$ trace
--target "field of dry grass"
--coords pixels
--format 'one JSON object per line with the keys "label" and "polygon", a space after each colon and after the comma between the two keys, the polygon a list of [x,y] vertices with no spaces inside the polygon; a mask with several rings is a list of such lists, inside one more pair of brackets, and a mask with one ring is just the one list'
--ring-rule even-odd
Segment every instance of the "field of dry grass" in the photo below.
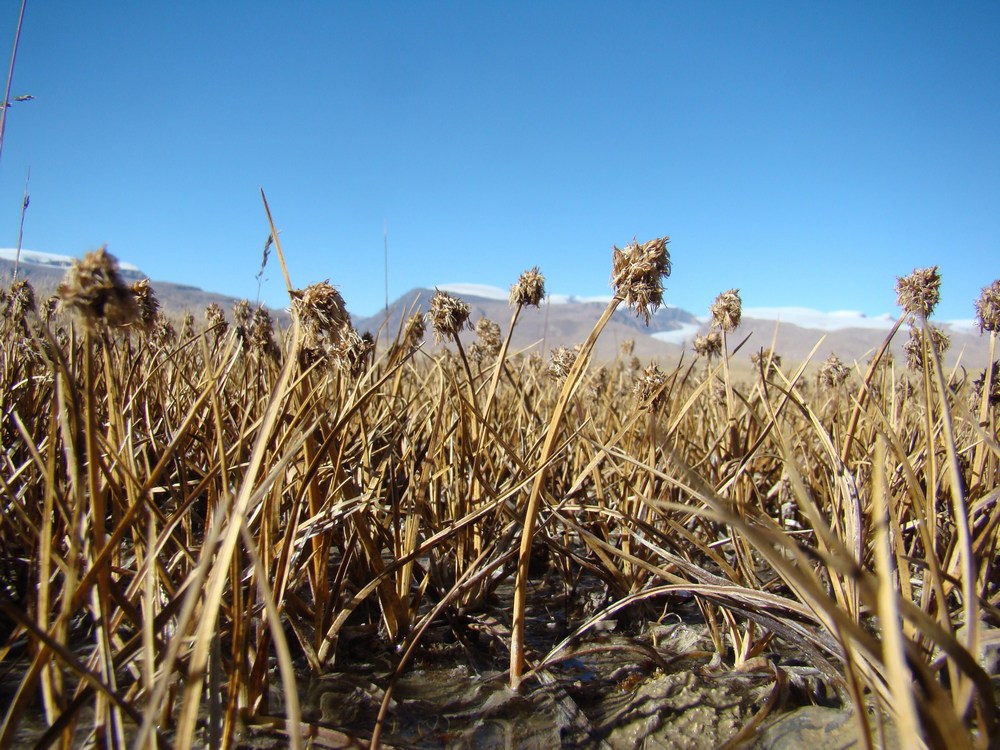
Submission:
{"label": "field of dry grass", "polygon": [[[989,748],[1000,741],[995,659],[1000,623],[998,389],[996,367],[977,381],[944,370],[928,318],[937,299],[937,272],[926,268],[898,281],[901,321],[916,332],[905,363],[877,355],[858,373],[832,359],[808,376],[763,351],[750,378],[730,371],[741,307],[736,290],[721,294],[712,310],[716,331],[682,367],[636,361],[627,350],[607,367],[589,361],[603,327],[618,306],[644,316],[659,303],[670,267],[666,237],[614,251],[614,298],[586,341],[542,358],[512,354],[496,326],[480,322],[476,345],[463,347],[458,334],[472,324],[463,301],[440,294],[426,319],[414,316],[380,348],[354,330],[337,290],[322,282],[291,292],[292,325],[277,331],[266,312],[242,305],[174,326],[157,311],[154,289],[121,283],[110,255],[91,253],[67,275],[57,301],[37,300],[23,283],[4,291],[0,324],[0,571],[0,665],[15,686],[6,702],[0,746],[11,744],[29,707],[45,716],[41,746],[73,746],[81,736],[106,747],[231,747],[239,727],[273,716],[269,690],[280,680],[285,702],[278,722],[294,747],[322,732],[301,718],[296,682],[303,673],[323,674],[336,664],[346,627],[369,626],[395,660],[395,675],[384,688],[383,711],[366,740],[377,746],[396,677],[405,672],[429,627],[478,611],[502,587],[512,588],[507,647],[510,686],[524,691],[597,621],[630,603],[653,602],[668,612],[677,597],[694,598],[722,666],[741,670],[779,642],[806,654],[856,717],[857,731],[869,747],[888,718],[909,747]],[[535,606],[528,583],[540,558],[573,594],[583,574],[601,583],[606,606],[545,654],[525,645],[525,620]],[[540,303],[545,280],[530,270],[512,287],[510,332],[523,308]],[[978,308],[995,362],[1000,281],[985,289]],[[784,679],[780,663],[767,662],[777,688]]]}

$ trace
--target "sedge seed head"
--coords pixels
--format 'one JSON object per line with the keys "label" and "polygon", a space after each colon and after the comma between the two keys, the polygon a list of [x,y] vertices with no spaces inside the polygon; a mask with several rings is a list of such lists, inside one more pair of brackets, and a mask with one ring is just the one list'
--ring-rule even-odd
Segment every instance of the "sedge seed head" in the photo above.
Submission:
{"label": "sedge seed head", "polygon": [[633,390],[640,408],[647,409],[654,412],[659,411],[665,400],[663,385],[667,382],[667,375],[654,363],[649,363],[637,379]]}
{"label": "sedge seed head", "polygon": [[74,261],[58,288],[58,294],[64,306],[80,314],[89,328],[98,328],[102,323],[112,326],[125,326],[139,318],[140,312],[134,297],[128,286],[121,280],[117,259],[102,248],[85,255],[83,259]]}
{"label": "sedge seed head", "polygon": [[897,277],[896,291],[898,304],[908,313],[926,318],[930,316],[940,297],[940,289],[941,277],[936,266],[916,269],[909,275],[904,277]]}
{"label": "sedge seed head", "polygon": [[160,307],[158,300],[148,278],[131,283],[129,287],[139,311],[139,320],[143,329],[150,332],[156,324],[157,317]]}
{"label": "sedge seed head", "polygon": [[819,375],[820,382],[829,387],[836,387],[842,385],[847,379],[849,375],[849,371],[840,358],[835,354],[831,353],[820,368]]}
{"label": "sedge seed head", "polygon": [[719,331],[711,330],[703,336],[696,336],[693,345],[694,350],[697,355],[705,357],[709,359],[720,356],[722,348],[722,339]]}
{"label": "sedge seed head", "polygon": [[615,296],[621,299],[648,325],[651,314],[663,304],[663,280],[671,275],[671,261],[667,246],[670,238],[665,236],[648,241],[640,246],[634,239],[622,249],[613,246],[613,265],[611,283]]}
{"label": "sedge seed head", "polygon": [[502,346],[501,330],[499,324],[485,317],[481,317],[475,327],[479,345],[482,349],[484,354],[490,357],[496,357],[499,353]]}
{"label": "sedge seed head", "polygon": [[290,311],[292,316],[298,323],[302,332],[302,350],[320,356],[330,347],[338,347],[346,329],[350,328],[350,318],[344,301],[339,291],[326,280],[299,290],[292,290],[290,294],[291,300]]}
{"label": "sedge seed head", "polygon": [[738,288],[734,288],[721,293],[710,306],[709,310],[712,317],[712,326],[726,332],[734,331],[740,324],[742,312],[742,303]]}
{"label": "sedge seed head", "polygon": [[215,339],[217,341],[224,336],[228,328],[228,324],[223,310],[219,304],[213,302],[207,306],[204,315],[207,324],[212,331]]}
{"label": "sedge seed head", "polygon": [[468,320],[471,312],[469,305],[460,299],[436,289],[435,294],[431,301],[428,315],[435,334],[436,343],[457,336],[462,329],[468,327]]}
{"label": "sedge seed head", "polygon": [[564,382],[567,378],[581,350],[580,344],[570,348],[560,346],[552,350],[550,354],[550,363],[548,369],[549,375],[559,382]]}
{"label": "sedge seed head", "polygon": [[918,371],[923,369],[924,359],[925,334],[929,332],[930,340],[940,356],[950,347],[951,339],[940,328],[927,324],[924,329],[914,326],[910,326],[910,338],[903,344],[903,349],[906,360],[907,367],[912,370]]}
{"label": "sedge seed head", "polygon": [[531,306],[538,307],[545,296],[545,281],[537,266],[523,272],[516,283],[510,289],[509,301],[512,307],[523,306]]}
{"label": "sedge seed head", "polygon": [[982,289],[980,297],[975,303],[976,317],[981,332],[986,331],[995,332],[1000,331],[1000,278],[989,286]]}

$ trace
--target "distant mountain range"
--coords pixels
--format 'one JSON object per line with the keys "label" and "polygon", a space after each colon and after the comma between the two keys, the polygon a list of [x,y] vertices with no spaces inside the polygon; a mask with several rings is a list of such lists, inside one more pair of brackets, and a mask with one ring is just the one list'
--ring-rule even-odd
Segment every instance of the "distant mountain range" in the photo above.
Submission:
{"label": "distant mountain range", "polygon": [[[848,311],[827,313],[804,308],[744,308],[742,326],[730,337],[730,348],[747,339],[737,358],[749,361],[750,354],[773,346],[787,364],[803,361],[822,338],[812,361],[820,362],[833,352],[846,362],[865,362],[881,343],[895,321],[888,316],[871,317]],[[601,360],[613,359],[626,339],[634,341],[634,355],[643,360],[658,358],[668,362],[692,356],[691,343],[695,336],[709,330],[709,319],[669,305],[655,312],[648,327],[633,313],[621,306],[598,341],[594,356]],[[611,297],[589,298],[552,294],[537,308],[527,308],[521,312],[512,342],[512,351],[537,348],[545,354],[558,346],[571,346],[586,339]],[[472,325],[482,316],[498,322],[505,334],[511,317],[507,291],[487,284],[443,284],[439,288],[463,299],[470,305]],[[935,321],[953,342],[945,360],[950,368],[958,363],[972,371],[984,368],[988,359],[988,338],[980,335],[972,320],[947,322]],[[164,310],[178,316],[189,310],[198,316],[211,301],[229,311],[237,299],[191,286],[153,279],[152,284]],[[427,310],[435,289],[414,288],[389,305],[388,313],[352,319],[356,328],[382,336],[394,336],[410,313]],[[73,259],[65,256],[22,250],[18,274],[31,280],[42,294],[52,294]],[[6,287],[12,279],[15,250],[0,249],[0,287]],[[146,277],[135,265],[120,263],[122,277],[129,281]],[[894,337],[893,354],[902,362],[902,346],[909,336],[905,327]],[[428,325],[425,346],[434,348],[433,333]],[[463,343],[476,340],[472,330],[463,333]],[[287,319],[283,311],[277,311],[279,319]]]}

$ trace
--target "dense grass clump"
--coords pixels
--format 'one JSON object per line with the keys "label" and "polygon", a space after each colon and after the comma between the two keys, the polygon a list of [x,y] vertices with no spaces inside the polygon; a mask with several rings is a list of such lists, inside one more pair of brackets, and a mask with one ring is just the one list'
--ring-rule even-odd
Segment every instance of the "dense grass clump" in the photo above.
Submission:
{"label": "dense grass clump", "polygon": [[[777,645],[807,655],[854,712],[866,744],[890,718],[908,747],[987,747],[999,740],[997,701],[988,671],[1000,626],[1000,573],[997,568],[1000,480],[995,366],[978,380],[942,370],[939,339],[927,319],[937,298],[937,269],[924,269],[898,283],[904,313],[869,363],[785,363],[770,350],[756,352],[753,377],[737,379],[730,364],[741,311],[737,289],[722,294],[711,309],[719,331],[699,339],[691,363],[590,362],[599,332],[622,302],[644,318],[661,302],[671,261],[663,238],[613,251],[614,298],[592,332],[551,375],[541,358],[508,353],[521,307],[540,303],[545,284],[537,268],[525,273],[511,291],[512,318],[506,330],[480,320],[478,342],[468,353],[459,333],[469,326],[467,305],[445,294],[435,298],[429,323],[446,347],[431,351],[420,316],[375,340],[354,330],[338,291],[325,282],[291,292],[292,326],[279,331],[266,310],[243,303],[227,315],[216,305],[177,329],[158,309],[149,284],[123,286],[107,253],[89,255],[68,275],[58,308],[38,303],[24,284],[4,292],[0,325],[0,571],[0,663],[15,679],[0,734],[0,747],[11,743],[28,706],[40,706],[49,741],[69,744],[88,727],[92,743],[117,747],[230,745],[240,724],[271,720],[296,744],[317,730],[300,719],[295,676],[329,672],[340,659],[345,627],[370,626],[402,674],[431,623],[457,621],[511,590],[508,648],[511,687],[526,690],[604,615],[653,600],[661,610],[693,596],[720,663],[738,670]],[[605,591],[603,608],[545,654],[527,647],[523,628],[533,605],[528,582],[541,555],[572,597],[585,574]],[[900,373],[886,356],[889,343],[905,321],[914,325],[912,370]],[[997,284],[976,306],[995,361]],[[390,682],[370,741],[377,745],[393,688]],[[283,682],[281,717],[268,701],[275,680]],[[781,664],[771,661],[776,686],[783,683]]]}

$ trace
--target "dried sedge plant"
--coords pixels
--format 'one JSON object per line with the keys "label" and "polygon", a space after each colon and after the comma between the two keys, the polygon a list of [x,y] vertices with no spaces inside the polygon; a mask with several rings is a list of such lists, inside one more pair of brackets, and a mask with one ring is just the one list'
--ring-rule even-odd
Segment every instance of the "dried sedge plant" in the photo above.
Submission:
{"label": "dried sedge plant", "polygon": [[150,332],[156,324],[160,305],[148,278],[131,283],[129,289],[134,298],[139,311],[139,321],[143,329]]}
{"label": "dried sedge plant", "polygon": [[23,321],[27,311],[36,309],[36,301],[34,287],[25,279],[20,279],[13,282],[5,299],[6,314],[11,318],[18,321]]}
{"label": "dried sedge plant", "polygon": [[405,347],[409,350],[415,350],[421,345],[425,332],[425,318],[421,313],[417,312],[410,316],[407,320],[404,329],[403,341]]}
{"label": "dried sedge plant", "polygon": [[739,289],[734,288],[721,293],[710,306],[709,310],[712,317],[712,326],[726,332],[733,331],[740,326],[742,310],[742,303],[739,293]]}
{"label": "dried sedge plant", "polygon": [[51,295],[44,300],[39,309],[39,313],[43,322],[49,323],[59,306],[59,298],[55,295]]}
{"label": "dried sedge plant", "polygon": [[495,322],[485,317],[481,317],[475,326],[475,330],[478,339],[476,349],[485,357],[496,357],[500,352],[502,345],[502,339],[500,326]]}
{"label": "dried sedge plant", "polygon": [[981,331],[997,332],[1000,328],[1000,278],[989,286],[982,289],[980,297],[975,303],[976,319]]}
{"label": "dried sedge plant", "polygon": [[177,332],[168,317],[161,312],[158,312],[152,325],[149,329],[149,334],[151,342],[156,346],[160,348],[166,348],[171,347],[177,342]]}
{"label": "dried sedge plant", "polygon": [[633,356],[635,345],[635,340],[630,338],[625,340],[620,344],[619,349],[620,356],[624,358]]}
{"label": "dried sedge plant", "polygon": [[194,323],[194,315],[188,311],[186,311],[183,316],[182,320],[181,339],[187,341],[193,338],[195,334]]}
{"label": "dried sedge plant", "polygon": [[213,335],[216,342],[224,336],[228,329],[228,324],[223,309],[216,303],[210,303],[205,310],[204,316],[207,324]]}
{"label": "dried sedge plant", "polygon": [[58,287],[58,294],[64,307],[80,314],[88,328],[95,329],[104,324],[114,327],[125,326],[139,318],[140,312],[132,292],[120,277],[117,259],[103,248],[87,254],[80,260],[75,260]]}
{"label": "dried sedge plant", "polygon": [[770,349],[761,349],[760,351],[751,354],[751,361],[755,369],[759,371],[763,369],[765,375],[772,375],[781,367],[781,356],[775,353]]}
{"label": "dried sedge plant", "polygon": [[[992,362],[989,380],[990,384],[990,392],[988,398],[988,403],[992,406],[1000,405],[1000,362]],[[988,373],[987,369],[984,369],[978,378],[973,381],[971,394],[971,398],[973,405],[981,403]]]}
{"label": "dried sedge plant", "polygon": [[843,384],[847,379],[849,375],[849,371],[840,358],[834,354],[832,352],[824,362],[819,371],[819,379],[820,383],[828,387],[837,387]]}
{"label": "dried sedge plant", "polygon": [[512,307],[518,307],[529,306],[538,307],[545,296],[545,281],[537,266],[529,270],[523,271],[518,280],[510,289],[509,302]]}
{"label": "dried sedge plant", "polygon": [[615,296],[622,300],[648,325],[652,313],[663,304],[663,280],[670,276],[671,270],[670,256],[666,246],[670,238],[665,236],[648,241],[641,245],[634,240],[621,250],[615,245],[613,251],[611,283]]}
{"label": "dried sedge plant", "polygon": [[263,354],[277,356],[277,347],[273,339],[273,322],[270,315],[264,307],[257,307],[252,312],[247,329],[247,342],[251,348]]}
{"label": "dried sedge plant", "polygon": [[922,330],[915,326],[910,326],[910,337],[903,347],[907,367],[912,370],[918,371],[923,369],[924,361],[924,337],[926,332],[930,332],[931,340],[939,355],[943,354],[950,346],[950,338],[939,328],[928,324],[926,329]]}
{"label": "dried sedge plant", "polygon": [[580,348],[578,345],[571,348],[560,346],[552,350],[550,354],[550,362],[548,368],[548,374],[554,379],[559,382],[565,381],[569,374],[580,352]]}
{"label": "dried sedge plant", "polygon": [[937,266],[916,269],[907,277],[897,277],[896,291],[898,304],[908,313],[925,318],[930,316],[939,300],[941,279]]}
{"label": "dried sedge plant", "polygon": [[654,363],[650,363],[643,371],[637,380],[633,389],[639,408],[655,412],[659,411],[665,402],[665,393],[663,387],[667,380],[666,374]]}
{"label": "dried sedge plant", "polygon": [[693,347],[696,354],[709,359],[720,356],[722,349],[722,338],[718,331],[713,330],[702,336],[700,335],[695,337]]}
{"label": "dried sedge plant", "polygon": [[431,301],[428,316],[435,334],[435,343],[451,338],[456,338],[462,329],[468,327],[468,321],[470,314],[470,306],[462,300],[436,289],[435,294]]}
{"label": "dried sedge plant", "polygon": [[320,360],[329,357],[338,366],[350,369],[352,365],[347,354],[355,345],[351,335],[351,321],[344,301],[338,290],[326,280],[299,290],[292,290],[290,311],[293,318],[299,324],[302,335],[301,351],[305,361]]}

